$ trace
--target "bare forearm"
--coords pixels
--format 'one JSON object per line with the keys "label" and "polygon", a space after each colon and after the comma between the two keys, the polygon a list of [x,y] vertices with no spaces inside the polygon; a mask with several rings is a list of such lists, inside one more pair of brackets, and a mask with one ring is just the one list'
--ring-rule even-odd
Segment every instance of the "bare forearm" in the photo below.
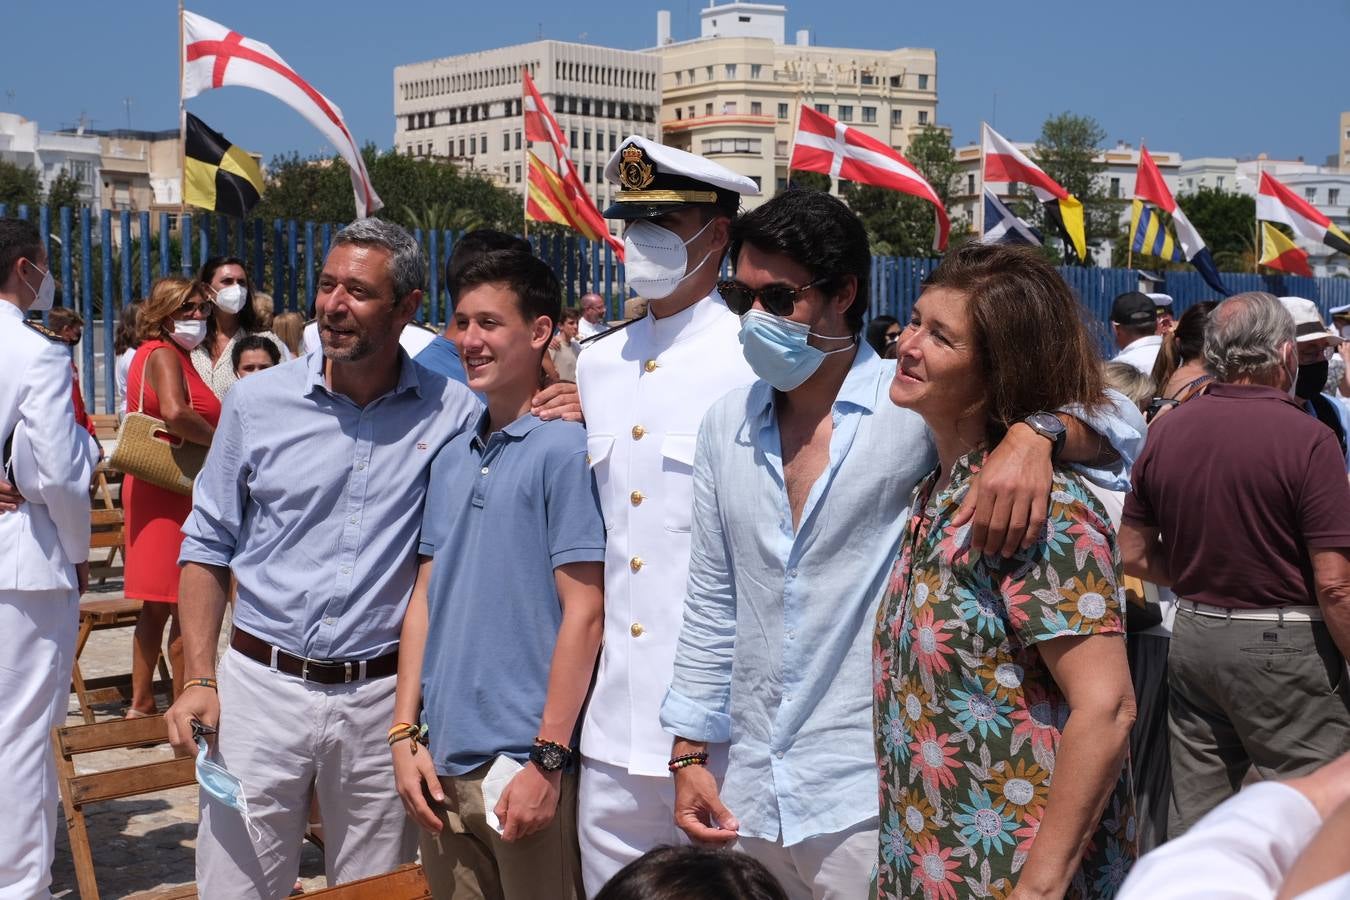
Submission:
{"label": "bare forearm", "polygon": [[1041,823],[1026,864],[1019,879],[1018,886],[1034,895],[1061,897],[1065,892],[1119,777],[1126,755],[1133,710],[1113,709],[1082,709],[1071,712],[1063,732],[1055,761],[1055,771]]}
{"label": "bare forearm", "polygon": [[175,435],[193,443],[209,446],[213,438],[214,430],[204,418],[189,406],[183,406],[171,411],[165,410],[165,421],[171,432]]}
{"label": "bare forearm", "polygon": [[1331,636],[1343,658],[1350,659],[1350,587],[1340,590],[1323,592],[1319,600],[1325,623]]}
{"label": "bare forearm", "polygon": [[565,610],[551,663],[547,695],[540,726],[540,738],[565,745],[570,742],[593,675],[603,634],[603,615],[601,611],[578,611],[569,613]]}
{"label": "bare forearm", "polygon": [[1065,441],[1059,457],[1061,462],[1096,466],[1116,459],[1116,453],[1108,440],[1075,417],[1064,413],[1058,413],[1057,416],[1066,428]]}
{"label": "bare forearm", "polygon": [[216,670],[216,653],[228,592],[229,568],[189,562],[183,566],[180,578],[178,616],[183,642],[185,667],[188,677],[214,677]]}
{"label": "bare forearm", "polygon": [[394,714],[394,722],[417,723],[421,706],[420,690],[423,660],[429,620],[427,593],[431,562],[427,560],[419,571],[418,578],[404,618],[400,638]]}

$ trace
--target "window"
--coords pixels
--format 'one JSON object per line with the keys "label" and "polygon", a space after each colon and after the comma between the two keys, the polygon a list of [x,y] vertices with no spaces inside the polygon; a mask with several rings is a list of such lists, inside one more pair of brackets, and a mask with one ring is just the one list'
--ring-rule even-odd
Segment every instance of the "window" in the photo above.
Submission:
{"label": "window", "polygon": [[788,186],[787,177],[776,177],[776,193],[782,193],[786,191]]}
{"label": "window", "polygon": [[862,121],[865,123],[876,123],[877,119],[877,112],[876,107],[868,106],[862,106]]}
{"label": "window", "polygon": [[458,157],[465,157],[466,153],[465,146],[466,148],[466,143],[464,138],[460,138],[458,145]]}
{"label": "window", "polygon": [[737,112],[737,105],[735,101],[728,101],[723,103],[722,110],[722,115],[735,115]]}
{"label": "window", "polygon": [[967,174],[966,187],[966,193],[973,196],[975,192],[975,175],[972,173]]}
{"label": "window", "polygon": [[1187,189],[1191,191],[1194,187],[1194,179],[1189,176],[1186,180]]}
{"label": "window", "polygon": [[761,154],[762,144],[761,139],[739,138],[726,138],[724,139],[706,139],[702,141],[702,151],[704,155],[727,154]]}
{"label": "window", "polygon": [[710,65],[706,67],[706,80],[710,81],[714,79],[714,67]]}
{"label": "window", "polygon": [[761,177],[759,176],[749,176],[754,183],[757,191],[762,190]]}
{"label": "window", "polygon": [[675,110],[675,117],[677,121],[682,120],[683,116],[682,113],[682,109],[677,107]]}
{"label": "window", "polygon": [[864,72],[860,74],[860,84],[865,85],[874,85],[876,80],[872,72]]}
{"label": "window", "polygon": [[503,151],[509,151],[511,148],[511,134],[508,132],[503,132],[502,136],[503,138],[503,145],[502,147]]}
{"label": "window", "polygon": [[522,149],[522,131],[516,131],[514,138],[514,145],[516,150]]}
{"label": "window", "polygon": [[743,23],[747,23],[751,22],[751,17],[749,16],[742,15],[738,17],[738,22]]}
{"label": "window", "polygon": [[927,125],[929,120],[928,111],[924,110],[918,111],[918,125]]}
{"label": "window", "polygon": [[851,105],[841,104],[838,108],[839,113],[838,118],[840,121],[849,122],[853,121],[853,106]]}
{"label": "window", "polygon": [[587,164],[583,166],[583,181],[588,183],[591,181],[592,169],[591,165]]}
{"label": "window", "polygon": [[[617,136],[615,132],[610,132],[609,137],[609,151],[612,153],[616,151]],[[692,112],[692,106],[691,108],[691,114]]]}
{"label": "window", "polygon": [[711,116],[713,113],[713,103],[709,102],[705,104],[705,116]]}
{"label": "window", "polygon": [[695,118],[695,107],[691,105],[687,109],[687,117],[691,119]]}
{"label": "window", "polygon": [[1311,203],[1315,202],[1316,194],[1316,187],[1305,188],[1305,199]]}
{"label": "window", "polygon": [[583,144],[583,150],[591,150],[591,133],[587,131],[582,132]]}
{"label": "window", "polygon": [[425,127],[426,121],[426,117],[425,113],[418,113],[417,116],[417,127],[421,128]]}
{"label": "window", "polygon": [[922,91],[928,90],[930,76],[926,74],[918,74],[918,89]]}
{"label": "window", "polygon": [[819,103],[814,105],[815,111],[824,115],[829,115],[830,108],[829,104],[821,104]]}
{"label": "window", "polygon": [[419,156],[423,155],[423,144],[418,142],[417,147],[416,154]]}
{"label": "window", "polygon": [[757,79],[761,78],[762,68],[760,64],[750,64],[750,79]]}
{"label": "window", "polygon": [[681,71],[676,71],[674,74],[675,78],[675,82],[677,86],[682,84],[683,74]]}
{"label": "window", "polygon": [[565,99],[560,95],[555,95],[554,100],[554,113],[561,113],[564,111]]}
{"label": "window", "polygon": [[726,77],[729,79],[735,79],[737,76],[737,64],[726,64],[725,67]]}
{"label": "window", "polygon": [[522,169],[520,164],[516,164],[514,168],[514,180],[516,183],[520,183],[522,179]]}
{"label": "window", "polygon": [[415,129],[415,116],[412,114],[407,114],[407,120],[406,129],[411,130]]}
{"label": "window", "polygon": [[902,123],[902,118],[903,110],[899,108],[893,108],[891,111],[891,126],[900,126]]}
{"label": "window", "polygon": [[902,76],[889,76],[889,86],[893,88],[898,88],[902,87]]}
{"label": "window", "polygon": [[591,101],[584,97],[581,102],[581,114],[588,116],[590,115]]}
{"label": "window", "polygon": [[780,139],[775,142],[775,155],[778,157],[786,157],[788,153],[789,141]]}
{"label": "window", "polygon": [[569,146],[574,148],[578,146],[578,133],[576,129],[570,129]]}
{"label": "window", "polygon": [[1120,198],[1121,182],[1119,177],[1113,177],[1110,179],[1109,194],[1110,198]]}
{"label": "window", "polygon": [[1216,176],[1216,186],[1219,190],[1224,188],[1224,176]]}
{"label": "window", "polygon": [[750,114],[756,116],[760,116],[763,114],[762,103],[758,101],[752,101],[750,104]]}
{"label": "window", "polygon": [[1340,188],[1328,188],[1328,206],[1335,206],[1339,205],[1339,198]]}
{"label": "window", "polygon": [[477,154],[477,140],[476,136],[470,136],[469,141],[469,155],[472,156]]}
{"label": "window", "polygon": [[777,103],[777,118],[781,120],[786,120],[789,116],[789,103]]}

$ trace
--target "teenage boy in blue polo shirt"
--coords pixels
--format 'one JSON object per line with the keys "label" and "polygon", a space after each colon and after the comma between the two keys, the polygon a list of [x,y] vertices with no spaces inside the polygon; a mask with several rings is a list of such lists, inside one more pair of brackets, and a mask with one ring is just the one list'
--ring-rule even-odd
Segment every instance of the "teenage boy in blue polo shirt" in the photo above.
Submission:
{"label": "teenage boy in blue polo shirt", "polygon": [[[395,716],[389,735],[398,789],[410,815],[422,826],[421,859],[436,897],[563,900],[582,896],[575,822],[576,774],[571,751],[602,637],[604,528],[581,424],[556,420],[545,422],[530,414],[531,399],[539,387],[540,363],[561,313],[559,284],[544,262],[519,250],[487,253],[466,267],[451,286],[468,386],[488,401],[477,427],[457,436],[440,451],[431,469],[419,548],[421,563],[401,638]],[[491,786],[509,778],[499,795]]]}

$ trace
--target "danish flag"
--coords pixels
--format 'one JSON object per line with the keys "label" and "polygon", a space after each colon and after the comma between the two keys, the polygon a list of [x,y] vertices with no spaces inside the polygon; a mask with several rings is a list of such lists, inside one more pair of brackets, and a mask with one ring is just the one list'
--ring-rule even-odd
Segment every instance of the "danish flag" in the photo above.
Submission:
{"label": "danish flag", "polygon": [[898,191],[926,200],[935,206],[936,225],[934,250],[945,250],[950,229],[950,222],[946,209],[932,187],[914,167],[896,151],[866,134],[843,124],[806,106],[802,106],[790,168],[802,171],[814,171],[860,183]]}
{"label": "danish flag", "polygon": [[228,86],[248,87],[270,94],[293,108],[324,134],[349,166],[358,217],[365,217],[381,208],[383,203],[373,189],[363,159],[338,107],[301,77],[267,44],[246,37],[202,16],[184,11],[182,15],[184,36],[182,98],[186,100],[208,90]]}

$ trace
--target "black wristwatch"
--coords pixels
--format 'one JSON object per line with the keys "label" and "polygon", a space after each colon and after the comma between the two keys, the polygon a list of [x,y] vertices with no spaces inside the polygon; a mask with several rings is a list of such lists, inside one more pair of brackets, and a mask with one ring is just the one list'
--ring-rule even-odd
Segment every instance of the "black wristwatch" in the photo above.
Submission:
{"label": "black wristwatch", "polygon": [[545,772],[556,772],[568,767],[571,763],[573,756],[572,750],[564,745],[555,742],[547,741],[537,737],[531,750],[529,759]]}
{"label": "black wristwatch", "polygon": [[1037,412],[1026,417],[1022,421],[1043,437],[1051,441],[1052,445],[1051,460],[1058,461],[1066,439],[1066,427],[1056,414],[1047,412]]}

